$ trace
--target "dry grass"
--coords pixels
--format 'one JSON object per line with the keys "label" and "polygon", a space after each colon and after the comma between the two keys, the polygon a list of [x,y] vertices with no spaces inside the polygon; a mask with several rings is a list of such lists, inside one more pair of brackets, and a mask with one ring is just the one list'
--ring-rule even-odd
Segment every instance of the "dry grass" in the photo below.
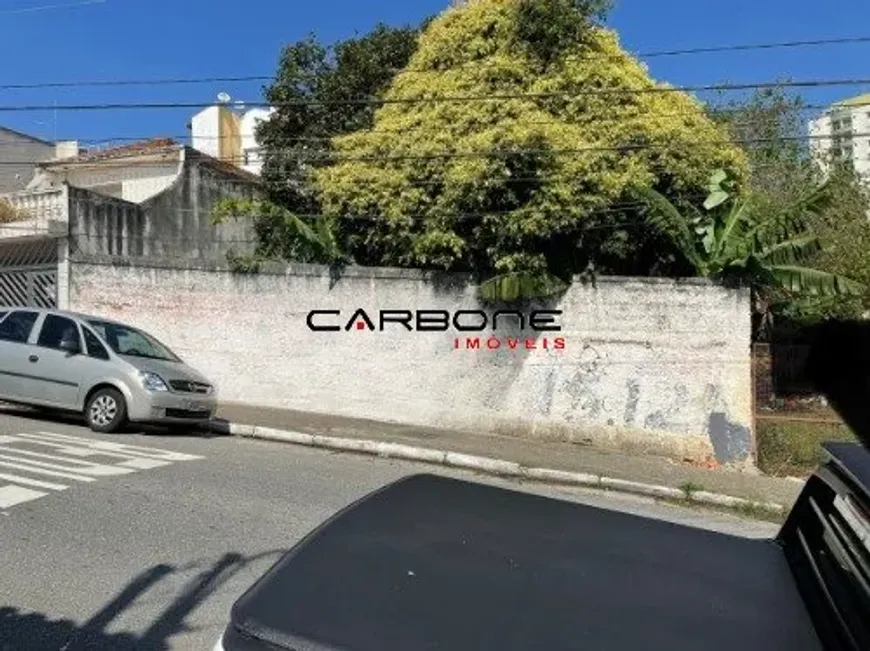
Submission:
{"label": "dry grass", "polygon": [[0,198],[0,223],[7,223],[19,221],[29,218],[29,214],[28,212],[13,205],[8,199]]}
{"label": "dry grass", "polygon": [[847,426],[839,423],[790,420],[784,418],[780,420],[759,420],[757,426],[758,465],[763,472],[776,476],[792,476],[803,477],[809,475],[823,461],[821,444],[830,441],[846,441],[853,442],[857,440]]}

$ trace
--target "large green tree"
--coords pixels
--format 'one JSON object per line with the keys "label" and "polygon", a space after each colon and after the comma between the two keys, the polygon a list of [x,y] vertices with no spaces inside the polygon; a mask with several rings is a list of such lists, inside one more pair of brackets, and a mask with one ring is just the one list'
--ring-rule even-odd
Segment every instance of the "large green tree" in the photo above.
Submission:
{"label": "large green tree", "polygon": [[334,139],[335,158],[315,172],[323,212],[333,221],[341,245],[361,264],[479,271],[483,274],[553,274],[563,279],[590,268],[612,273],[674,272],[681,262],[671,242],[642,222],[632,189],[651,186],[680,205],[697,199],[715,168],[728,169],[739,182],[747,164],[740,149],[729,144],[725,132],[708,117],[699,101],[651,80],[644,66],[621,49],[615,34],[596,23],[586,8],[571,0],[474,0],[441,14],[424,31],[405,71],[393,78],[371,127]]}
{"label": "large green tree", "polygon": [[312,36],[287,46],[282,52],[275,82],[265,89],[266,100],[277,108],[271,119],[261,124],[257,135],[264,152],[263,180],[267,199],[256,202],[224,202],[217,213],[218,219],[226,219],[238,214],[254,214],[260,245],[259,255],[266,257],[280,257],[309,262],[333,261],[338,256],[326,227],[303,217],[320,213],[320,204],[311,180],[312,170],[328,163],[332,137],[372,127],[376,105],[357,101],[361,98],[375,98],[382,94],[398,70],[405,66],[415,49],[420,27],[391,27],[379,23],[370,33],[326,46]]}
{"label": "large green tree", "polygon": [[771,297],[772,309],[784,326],[800,328],[828,318],[853,319],[862,317],[870,308],[870,199],[867,189],[849,165],[835,166],[829,176],[828,185],[831,189],[832,200],[826,208],[811,217],[808,226],[821,244],[808,262],[816,268],[830,273],[851,277],[868,289],[858,294],[839,294],[806,297],[789,292],[778,292]]}
{"label": "large green tree", "polygon": [[783,86],[758,89],[745,98],[713,103],[710,109],[713,118],[727,129],[731,139],[740,144],[750,162],[746,188],[759,206],[775,210],[792,203],[806,192],[806,188],[820,184],[822,180],[818,168],[811,159],[806,137],[806,104],[802,97]]}

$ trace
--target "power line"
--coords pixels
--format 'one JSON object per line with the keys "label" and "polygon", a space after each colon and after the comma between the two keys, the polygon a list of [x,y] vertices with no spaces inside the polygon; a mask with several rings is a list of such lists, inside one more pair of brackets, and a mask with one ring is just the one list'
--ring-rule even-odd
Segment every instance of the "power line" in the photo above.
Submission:
{"label": "power line", "polygon": [[[362,98],[338,100],[299,100],[269,103],[261,102],[244,102],[245,106],[265,108],[321,106],[377,105],[443,103],[489,102],[516,100],[567,99],[585,97],[624,95],[640,95],[771,89],[778,88],[804,88],[870,85],[870,78],[845,78],[732,84],[717,84],[686,86],[653,85],[643,88],[617,88],[535,93],[515,93],[454,96]],[[137,103],[107,103],[52,105],[0,105],[0,112],[69,111],[204,108],[212,107],[214,103],[188,102],[141,102]]]}
{"label": "power line", "polygon": [[738,44],[655,51],[636,54],[635,56],[641,58],[652,58],[726,52],[774,49],[790,49],[806,47],[816,47],[832,45],[855,44],[863,44],[870,43],[870,36],[858,36],[854,37],[839,37],[819,39],[747,44]]}
{"label": "power line", "polygon": [[168,85],[189,85],[219,83],[234,83],[260,81],[275,81],[275,76],[254,76],[243,76],[208,77],[194,78],[172,78],[111,80],[89,80],[73,82],[48,82],[17,84],[0,84],[0,90],[23,90],[69,88],[100,87],[151,86]]}
{"label": "power line", "polygon": [[[372,214],[362,215],[329,215],[321,213],[295,215],[305,221],[313,221],[319,219],[356,222],[384,222],[409,221],[413,223],[426,223],[436,218],[436,216],[419,213],[404,214],[398,217]],[[106,233],[98,233],[79,230],[69,230],[69,236],[74,239],[108,242],[126,241],[157,242],[163,241],[153,236],[120,232]],[[584,220],[590,220],[596,217],[625,214],[629,215],[649,205],[643,202],[618,202],[607,207],[594,209],[579,215]],[[504,210],[446,213],[437,215],[437,218],[458,221],[479,221],[491,217],[501,218],[518,217],[518,210]],[[579,225],[578,229],[584,232],[623,228],[631,226],[649,225],[645,220],[634,219],[615,223]],[[0,232],[40,233],[44,231],[13,222],[0,224]],[[243,238],[215,238],[211,243],[226,244],[257,244],[262,242],[255,237]],[[201,236],[193,237],[167,236],[166,241],[190,243],[210,243]],[[258,219],[266,216],[257,214],[241,214],[232,216],[238,218]],[[172,212],[194,213],[199,211],[191,209],[176,209]]]}
{"label": "power line", "polygon": [[[391,216],[379,214],[336,214],[315,213],[294,215],[304,221],[323,219],[344,222],[386,223],[409,222],[416,224],[430,222],[435,219],[444,219],[456,222],[481,221],[487,218],[522,218],[527,205],[512,210],[468,211],[441,214],[409,213]],[[575,217],[583,221],[577,225],[578,235],[594,231],[617,230],[634,226],[649,226],[648,220],[636,218],[637,212],[650,206],[646,201],[614,202],[608,206],[579,212]],[[116,230],[111,233],[76,230],[70,229],[68,233],[72,240],[108,242],[161,242],[162,240],[149,235],[128,233]],[[234,237],[227,238],[215,237],[211,243],[227,245],[260,245],[263,241],[255,237],[242,238]],[[39,234],[47,230],[12,222],[0,224],[0,233],[8,231],[31,234]],[[209,242],[200,234],[195,237],[189,237],[170,235],[167,239],[173,242],[205,244]],[[635,218],[607,223],[595,223],[595,218],[629,214]],[[245,213],[229,216],[233,218],[241,218],[255,220],[267,216],[259,213]],[[210,213],[206,211],[188,208],[180,208],[173,211],[180,213]],[[548,210],[550,214],[560,211]]]}
{"label": "power line", "polygon": [[[181,142],[188,140],[196,140],[214,142],[237,139],[237,135],[212,135],[192,136],[189,132],[182,134],[146,134],[135,136],[124,136],[120,135],[84,138],[78,137],[69,137],[57,138],[57,142],[66,141],[75,141],[85,146],[97,147],[122,143],[136,143],[165,138]],[[283,142],[306,143],[329,143],[340,137],[350,136],[360,132],[348,132],[329,136],[302,136],[283,138]],[[676,111],[659,113],[644,113],[642,116],[657,119],[681,119],[705,116],[696,111]],[[769,121],[763,116],[759,116],[727,122],[730,127],[750,127],[756,124],[764,124]],[[714,119],[718,116],[743,112],[748,109],[741,107],[733,108],[709,107],[708,119]],[[558,120],[558,116],[553,120],[531,120],[518,122],[523,126],[551,126]],[[401,134],[408,133],[409,129],[374,129],[373,132],[378,134],[391,133]],[[810,104],[794,109],[798,111],[805,111],[830,108],[830,105],[817,105]],[[20,146],[20,140],[0,138],[0,147],[9,146]],[[870,107],[870,102],[856,102],[848,106],[851,108]],[[640,117],[641,114],[624,116],[616,116],[611,119],[615,121]],[[568,126],[581,126],[577,124],[568,122]]]}
{"label": "power line", "polygon": [[[858,36],[856,37],[839,37],[823,39],[745,44],[726,45],[652,51],[636,53],[625,51],[616,54],[590,53],[575,56],[567,55],[571,61],[620,61],[630,57],[641,60],[645,59],[729,52],[765,50],[852,44],[863,44],[870,43],[870,36]],[[454,69],[475,68],[490,68],[503,67],[504,63],[484,60],[462,62],[443,68],[413,68],[393,69],[392,72],[397,76],[412,74],[440,74]]]}
{"label": "power line", "polygon": [[[469,211],[436,214],[410,213],[399,215],[367,214],[328,214],[322,213],[298,214],[294,215],[305,222],[323,219],[339,222],[392,223],[402,222],[427,223],[437,219],[444,219],[458,222],[483,220],[487,218],[522,218],[527,205],[513,210]],[[608,206],[579,212],[575,217],[588,223],[578,223],[577,228],[579,234],[591,231],[617,230],[633,226],[649,226],[648,220],[636,218],[608,223],[594,223],[594,218],[618,215],[636,215],[637,211],[650,207],[647,202],[616,202]],[[126,241],[159,242],[164,241],[151,235],[127,233],[116,231],[103,233],[70,229],[69,236],[74,239],[108,242]],[[228,244],[259,244],[263,241],[255,237],[240,238],[236,237],[223,238],[215,237],[211,243]],[[0,232],[9,231],[35,234],[43,230],[13,222],[0,225]],[[167,235],[166,241],[208,244],[201,234],[195,237]],[[257,219],[267,216],[259,213],[245,213],[230,216],[234,218]],[[205,211],[181,208],[172,210],[179,213],[200,213]],[[553,209],[546,211],[537,210],[538,215],[543,212],[562,215],[560,211]]]}
{"label": "power line", "polygon": [[101,4],[105,4],[107,0],[78,0],[78,1],[59,4],[49,4],[30,7],[16,8],[0,9],[0,15],[9,15],[31,13],[51,10],[64,9],[68,9]]}
{"label": "power line", "polygon": [[[839,134],[829,135],[825,134],[763,138],[731,139],[679,142],[588,146],[558,149],[536,148],[519,148],[477,151],[447,151],[425,154],[354,156],[339,156],[329,151],[322,151],[316,156],[300,155],[296,149],[278,150],[294,153],[293,159],[298,162],[327,161],[334,165],[346,162],[385,162],[419,160],[447,160],[467,158],[480,158],[529,155],[576,155],[588,153],[624,153],[632,151],[682,149],[697,147],[716,147],[803,141],[849,139],[870,137],[870,132],[852,132],[847,137]],[[156,163],[151,160],[135,160],[141,157],[162,152],[139,151],[104,159],[88,160],[87,155],[79,159],[58,159],[42,162],[15,160],[0,160],[0,165],[30,165],[44,167],[124,167],[141,165],[152,166]],[[217,160],[224,163],[234,165],[245,162],[245,155],[236,155]]]}
{"label": "power line", "polygon": [[[21,84],[1,84],[0,90],[45,89],[62,88],[145,86],[187,85],[219,83],[268,82],[278,81],[275,75],[238,75],[240,76],[139,79],[87,80],[68,82],[44,82]],[[682,56],[714,53],[795,48],[870,43],[870,36],[856,36],[819,39],[747,44],[736,44],[634,53],[626,52],[630,56],[643,59]],[[406,68],[395,70],[396,74],[435,74],[444,72],[443,69]],[[620,58],[625,55],[612,55],[601,54],[574,57],[575,60],[595,60]],[[487,62],[469,62],[463,66],[485,66]],[[105,0],[93,0],[78,4],[97,4],[105,2]]]}
{"label": "power line", "polygon": [[[71,137],[56,138],[57,142],[66,141],[75,141],[83,145],[95,147],[110,145],[117,143],[136,143],[165,138],[177,141],[196,140],[212,142],[219,142],[238,139],[237,134],[192,136],[189,132],[184,134],[159,135],[149,134],[134,136],[110,136],[83,138]],[[284,142],[311,143],[329,143],[337,138],[352,135],[359,132],[348,132],[329,136],[301,136],[282,138]],[[703,117],[699,112],[679,111],[675,112],[653,113],[644,114],[644,116],[657,119],[679,119]],[[737,120],[727,123],[732,126],[749,126],[768,122],[763,116],[741,120]],[[523,126],[550,126],[559,120],[557,118],[549,120],[524,120],[518,122]],[[726,109],[712,109],[712,115],[708,115],[708,120],[721,114],[738,113],[745,109],[738,108]],[[378,129],[374,131],[379,134],[388,133],[405,134],[410,130],[406,129]],[[20,140],[0,138],[0,146],[20,146]],[[616,116],[611,119],[615,121],[640,117],[641,116]],[[581,126],[576,123],[566,123],[570,126]],[[815,107],[804,107],[804,111]]]}
{"label": "power line", "polygon": [[[525,155],[576,155],[588,153],[624,153],[633,151],[679,149],[698,147],[715,147],[810,141],[846,139],[842,135],[836,134],[799,135],[763,138],[723,139],[690,142],[646,143],[619,145],[594,145],[571,148],[556,149],[538,148],[521,148],[481,151],[446,151],[438,153],[420,154],[356,156],[344,156],[329,152],[324,152],[319,156],[295,155],[294,159],[301,162],[320,161],[328,161],[333,164],[340,164],[346,162],[394,162],[414,160],[447,160],[467,158],[480,158]],[[870,132],[856,132],[849,134],[848,138],[870,138]],[[230,161],[244,160],[244,156],[233,156]],[[291,148],[290,152],[299,153]]]}
{"label": "power line", "polygon": [[[501,176],[494,176],[484,179],[475,178],[467,181],[467,185],[485,185],[490,182],[497,186],[510,186],[516,184],[527,184],[536,183],[540,184],[569,183],[577,179],[575,175],[570,175],[566,172],[552,172],[533,176],[512,176],[505,178]],[[446,182],[442,177],[434,179],[410,179],[402,181],[402,186],[419,187],[436,187],[444,186]],[[782,169],[782,164],[778,162],[757,163],[752,166],[753,171],[760,171],[766,169]],[[286,182],[305,183],[311,179],[301,175],[285,174],[283,178]],[[381,183],[378,179],[361,178],[354,181],[357,185],[368,185]],[[701,202],[706,198],[707,194],[699,194],[695,197]],[[34,190],[22,190],[23,193],[40,193],[39,189]],[[802,161],[808,166],[812,161]],[[78,189],[90,190],[87,186]],[[184,208],[176,211],[185,212]],[[126,165],[136,165],[134,162]]]}
{"label": "power line", "polygon": [[840,134],[823,134],[761,138],[729,139],[671,143],[646,143],[622,145],[587,146],[574,148],[556,149],[509,149],[474,152],[448,152],[428,154],[391,156],[380,155],[372,156],[337,156],[330,152],[325,153],[323,158],[299,156],[295,158],[302,161],[326,159],[335,164],[346,162],[379,162],[417,160],[432,160],[462,158],[494,157],[522,155],[569,155],[596,152],[624,152],[695,147],[735,146],[784,142],[793,142],[848,139],[870,137],[870,132],[853,132],[846,137]]}
{"label": "power line", "polygon": [[[619,145],[605,145],[558,149],[536,148],[519,148],[478,151],[445,151],[437,153],[420,154],[357,156],[343,156],[324,150],[315,155],[301,154],[297,149],[280,149],[271,151],[294,153],[293,159],[297,162],[325,161],[334,165],[344,162],[381,162],[419,160],[448,160],[465,158],[498,157],[524,155],[557,156],[576,155],[593,152],[604,153],[608,152],[621,153],[636,151],[653,150],[684,149],[694,147],[715,147],[792,142],[870,138],[870,132],[854,132],[847,134],[822,134],[794,136],[781,136],[766,138],[720,139],[693,142],[643,143]],[[154,160],[140,160],[141,157],[165,152],[134,151],[127,154],[116,155],[109,158],[88,159],[87,155],[80,158],[58,159],[43,162],[20,160],[0,160],[0,165],[26,165],[51,169],[61,167],[97,167],[108,168],[144,166],[154,166]],[[244,154],[215,160],[227,164],[234,165],[246,162]]]}
{"label": "power line", "polygon": [[[576,175],[565,172],[551,172],[533,176],[511,176],[506,178],[501,176],[492,176],[485,179],[476,178],[467,180],[467,184],[478,186],[490,183],[497,186],[510,186],[516,184],[527,184],[536,183],[541,184],[570,183],[576,180]],[[445,185],[446,181],[442,178],[433,179],[408,179],[401,182],[402,187],[440,187]],[[769,163],[757,163],[752,166],[752,171],[759,171],[767,169],[781,169],[783,165],[779,162],[771,162]],[[288,175],[283,176],[284,181],[303,184],[311,180],[303,175]],[[363,185],[379,184],[381,180],[369,178],[363,178],[354,180],[354,184]],[[707,194],[698,194],[693,197],[700,202],[706,198]],[[40,189],[34,190],[22,190],[26,194],[30,193],[39,194]],[[188,209],[178,208],[176,212],[184,212]],[[82,187],[78,189],[92,191],[87,187]],[[813,161],[802,161],[809,166]],[[692,198],[692,195],[683,195],[684,198]]]}

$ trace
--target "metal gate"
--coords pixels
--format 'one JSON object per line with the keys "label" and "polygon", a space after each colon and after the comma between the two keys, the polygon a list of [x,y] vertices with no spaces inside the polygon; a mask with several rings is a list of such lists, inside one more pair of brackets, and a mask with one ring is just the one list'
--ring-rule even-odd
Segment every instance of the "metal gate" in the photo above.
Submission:
{"label": "metal gate", "polygon": [[57,277],[58,267],[57,240],[45,238],[26,242],[0,243],[0,307],[21,306],[47,308],[55,308],[57,304]]}

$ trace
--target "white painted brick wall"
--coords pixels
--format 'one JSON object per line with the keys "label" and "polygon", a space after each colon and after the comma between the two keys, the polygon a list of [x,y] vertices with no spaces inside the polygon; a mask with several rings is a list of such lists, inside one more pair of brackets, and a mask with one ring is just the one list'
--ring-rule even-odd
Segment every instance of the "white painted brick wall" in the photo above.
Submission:
{"label": "white painted brick wall", "polygon": [[492,433],[594,442],[697,458],[715,453],[721,461],[743,458],[749,450],[752,423],[749,292],[726,289],[698,281],[684,282],[649,279],[599,279],[594,287],[576,283],[560,301],[566,347],[564,351],[453,350],[453,333],[310,333],[304,322],[310,309],[449,309],[477,309],[472,287],[439,290],[412,271],[350,269],[332,288],[328,272],[316,267],[295,266],[283,274],[235,275],[226,271],[108,266],[78,263],[71,264],[70,309],[126,320],[155,334],[217,383],[223,400],[419,425],[453,427]]}

